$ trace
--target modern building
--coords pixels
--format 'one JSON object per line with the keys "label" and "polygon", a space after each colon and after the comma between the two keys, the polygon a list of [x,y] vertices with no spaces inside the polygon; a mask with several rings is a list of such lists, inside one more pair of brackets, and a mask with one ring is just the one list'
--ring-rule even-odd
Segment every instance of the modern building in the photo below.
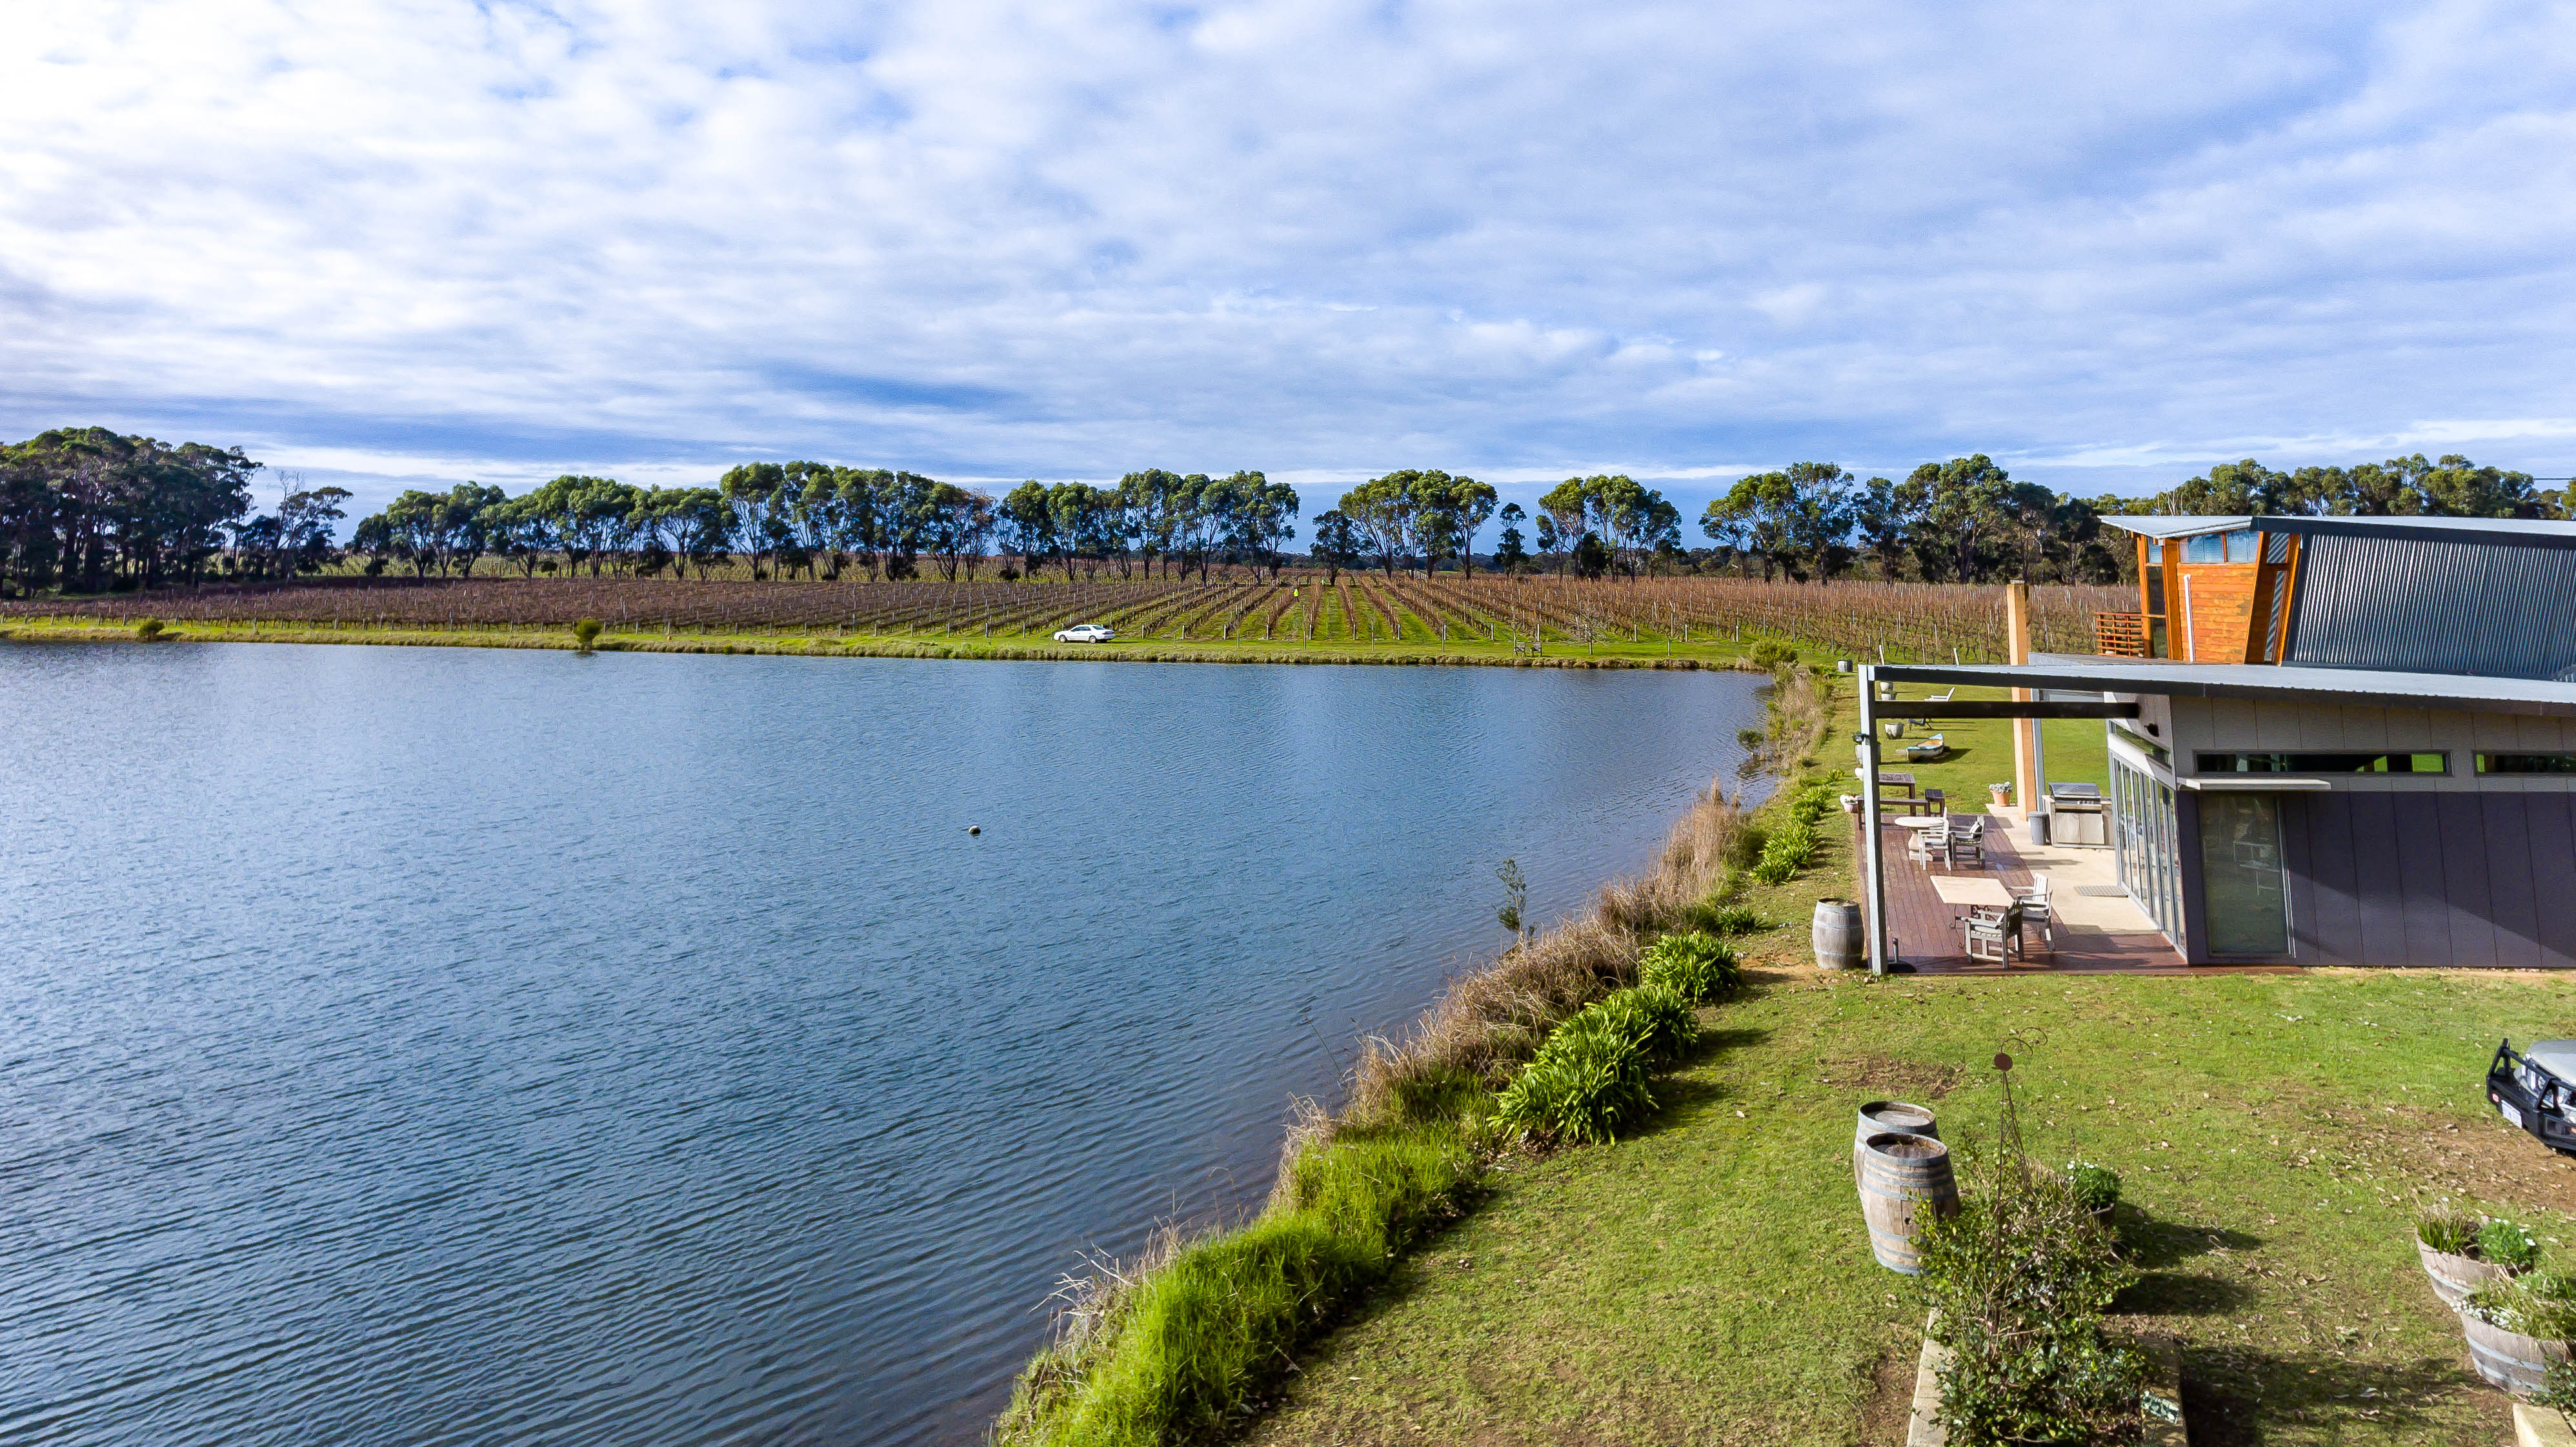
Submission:
{"label": "modern building", "polygon": [[1878,665],[1862,670],[1872,682],[2000,686],[2029,691],[2023,715],[2106,717],[2112,843],[2120,881],[2186,962],[2576,968],[2576,523],[2475,518],[2105,517],[2136,536],[2141,578],[2138,611],[2100,616],[2094,656],[2039,655],[2007,665]]}

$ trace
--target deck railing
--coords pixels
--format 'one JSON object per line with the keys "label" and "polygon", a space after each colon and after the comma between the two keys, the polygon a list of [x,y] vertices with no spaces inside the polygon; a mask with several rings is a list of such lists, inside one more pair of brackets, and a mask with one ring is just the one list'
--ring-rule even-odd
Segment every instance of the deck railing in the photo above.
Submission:
{"label": "deck railing", "polygon": [[2135,612],[2095,612],[2094,617],[2096,650],[2099,655],[2142,658],[2149,656],[2148,616]]}

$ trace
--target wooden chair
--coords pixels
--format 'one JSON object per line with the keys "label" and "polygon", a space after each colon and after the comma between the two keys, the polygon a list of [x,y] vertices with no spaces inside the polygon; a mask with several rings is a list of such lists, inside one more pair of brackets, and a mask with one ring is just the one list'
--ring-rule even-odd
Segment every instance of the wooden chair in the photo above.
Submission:
{"label": "wooden chair", "polygon": [[[1938,694],[1927,697],[1924,701],[1930,703],[1943,703],[1949,701],[1955,693],[1955,687]],[[1930,720],[1926,718],[1917,718],[1910,720],[1916,727],[1930,727]]]}
{"label": "wooden chair", "polygon": [[1986,865],[1986,857],[1983,841],[1986,816],[1979,814],[1956,815],[1956,821],[1945,833],[1945,862],[1954,865],[1960,863],[1963,857],[1970,858],[1980,869]]}
{"label": "wooden chair", "polygon": [[2021,906],[2016,904],[2001,910],[1974,908],[1962,921],[1964,951],[1971,961],[1985,960],[2008,965],[2013,954],[2023,951],[2021,935]]}
{"label": "wooden chair", "polygon": [[1910,859],[1928,866],[1936,855],[1946,864],[1949,854],[1951,825],[1946,821],[1925,828],[1909,831],[1912,836],[1908,842],[1908,854]]}
{"label": "wooden chair", "polygon": [[2053,957],[2053,915],[2050,884],[2047,875],[2034,875],[2032,886],[2027,889],[2013,892],[2020,910],[2025,950],[2029,932],[2035,930],[2042,939],[2049,954]]}

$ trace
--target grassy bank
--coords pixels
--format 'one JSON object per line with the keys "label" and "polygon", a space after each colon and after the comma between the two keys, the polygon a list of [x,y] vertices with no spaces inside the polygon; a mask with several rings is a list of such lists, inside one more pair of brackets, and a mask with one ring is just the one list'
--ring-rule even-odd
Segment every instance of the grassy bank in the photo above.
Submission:
{"label": "grassy bank", "polygon": [[2442,1196],[2520,1218],[2576,1253],[2576,1170],[2491,1118],[2477,1086],[2496,1036],[2562,1033],[2570,995],[2558,980],[2408,972],[2183,978],[1901,979],[1874,986],[1793,966],[1767,973],[1693,1065],[1673,1079],[1657,1126],[1632,1140],[1498,1169],[1483,1207],[1391,1275],[1380,1307],[1308,1355],[1253,1443],[1669,1441],[1819,1444],[1897,1442],[1922,1312],[1910,1284],[1873,1266],[1849,1175],[1852,1111],[1861,1100],[1891,1094],[1935,1102],[1946,1130],[1993,1130],[1996,1096],[1986,1058],[2007,1047],[2040,1108],[2025,1118],[2041,1153],[2111,1163],[2128,1178],[2121,1226],[2145,1279],[2120,1300],[2120,1325],[2179,1336],[2194,1443],[2494,1443],[2510,1436],[2503,1399],[2469,1372],[2457,1324],[2425,1288],[2410,1241],[2411,1213]]}
{"label": "grassy bank", "polygon": [[[1649,871],[1604,887],[1589,911],[1512,949],[1487,968],[1457,981],[1402,1039],[1368,1041],[1346,1105],[1336,1114],[1314,1110],[1286,1141],[1277,1186],[1262,1213],[1240,1227],[1192,1237],[1169,1233],[1145,1261],[1105,1267],[1072,1291],[1055,1344],[1027,1369],[998,1432],[1004,1443],[1152,1444],[1221,1435],[1254,1418],[1311,1343],[1363,1310],[1411,1255],[1468,1212],[1515,1143],[1496,1118],[1496,1097],[1561,1022],[1638,981],[1640,948],[1667,929],[1711,924],[1742,822],[1734,805],[1713,787],[1678,821]],[[1812,751],[1832,709],[1828,698],[1808,676],[1788,672],[1774,689],[1770,754],[1794,760]]]}
{"label": "grassy bank", "polygon": [[[2295,975],[1895,977],[1881,983],[1812,969],[1804,922],[1816,896],[1851,892],[1850,836],[1838,833],[1816,870],[1750,897],[1776,929],[1744,942],[1755,983],[1659,1092],[1667,1106],[1649,1130],[1615,1144],[1497,1164],[1478,1210],[1388,1274],[1372,1311],[1306,1352],[1270,1412],[1243,1434],[1253,1444],[1561,1441],[1900,1444],[1923,1311],[1912,1284],[1873,1265],[1848,1168],[1854,1109],[1888,1094],[1934,1103],[1946,1134],[1994,1135],[1996,1050],[2014,1054],[2030,1138],[2043,1158],[2104,1161],[2127,1178],[2119,1227],[2144,1278],[2118,1301],[2115,1327],[2177,1338],[2195,1447],[2247,1444],[2478,1444],[2510,1439],[2505,1399],[2473,1376],[2455,1319],[2426,1288],[2411,1243],[2413,1213],[2444,1198],[2530,1223],[2564,1265],[2576,1264],[2576,1168],[2493,1119],[2481,1075],[2496,1038],[2566,1035],[2576,982],[2540,973],[2321,971]],[[2004,723],[1951,729],[1972,760],[2005,757]],[[2100,751],[2098,728],[2052,755],[2052,776],[2076,778]],[[2010,772],[1969,762],[1970,776]]]}

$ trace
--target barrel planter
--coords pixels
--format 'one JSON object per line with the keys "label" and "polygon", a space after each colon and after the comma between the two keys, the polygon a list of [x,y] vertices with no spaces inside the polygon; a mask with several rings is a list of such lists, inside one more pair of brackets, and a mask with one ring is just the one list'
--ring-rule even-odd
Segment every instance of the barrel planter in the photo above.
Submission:
{"label": "barrel planter", "polygon": [[2525,1399],[2536,1395],[2544,1388],[2550,1366],[2570,1360],[2570,1345],[2514,1333],[2479,1319],[2475,1314],[2465,1313],[2460,1316],[2474,1367],[2485,1380]]}
{"label": "barrel planter", "polygon": [[1935,1138],[1896,1132],[1880,1132],[1865,1140],[1859,1192],[1874,1257],[1881,1265],[1905,1275],[1921,1274],[1916,1235],[1927,1214],[1934,1218],[1955,1214],[1961,1206],[1947,1147]]}
{"label": "barrel planter", "polygon": [[1827,897],[1818,901],[1812,914],[1811,941],[1817,966],[1822,969],[1851,969],[1859,966],[1865,951],[1865,939],[1860,908],[1855,902]]}
{"label": "barrel planter", "polygon": [[2437,1295],[2445,1305],[2454,1310],[2460,1309],[2468,1295],[2485,1282],[2505,1278],[2509,1273],[2497,1265],[2463,1255],[2442,1252],[2428,1246],[2419,1238],[2416,1242],[2421,1263]]}
{"label": "barrel planter", "polygon": [[1874,1135],[1886,1133],[1915,1135],[1939,1139],[1934,1113],[1927,1107],[1908,1102],[1889,1100],[1873,1100],[1859,1106],[1852,1153],[1855,1182],[1859,1181],[1867,1141]]}

